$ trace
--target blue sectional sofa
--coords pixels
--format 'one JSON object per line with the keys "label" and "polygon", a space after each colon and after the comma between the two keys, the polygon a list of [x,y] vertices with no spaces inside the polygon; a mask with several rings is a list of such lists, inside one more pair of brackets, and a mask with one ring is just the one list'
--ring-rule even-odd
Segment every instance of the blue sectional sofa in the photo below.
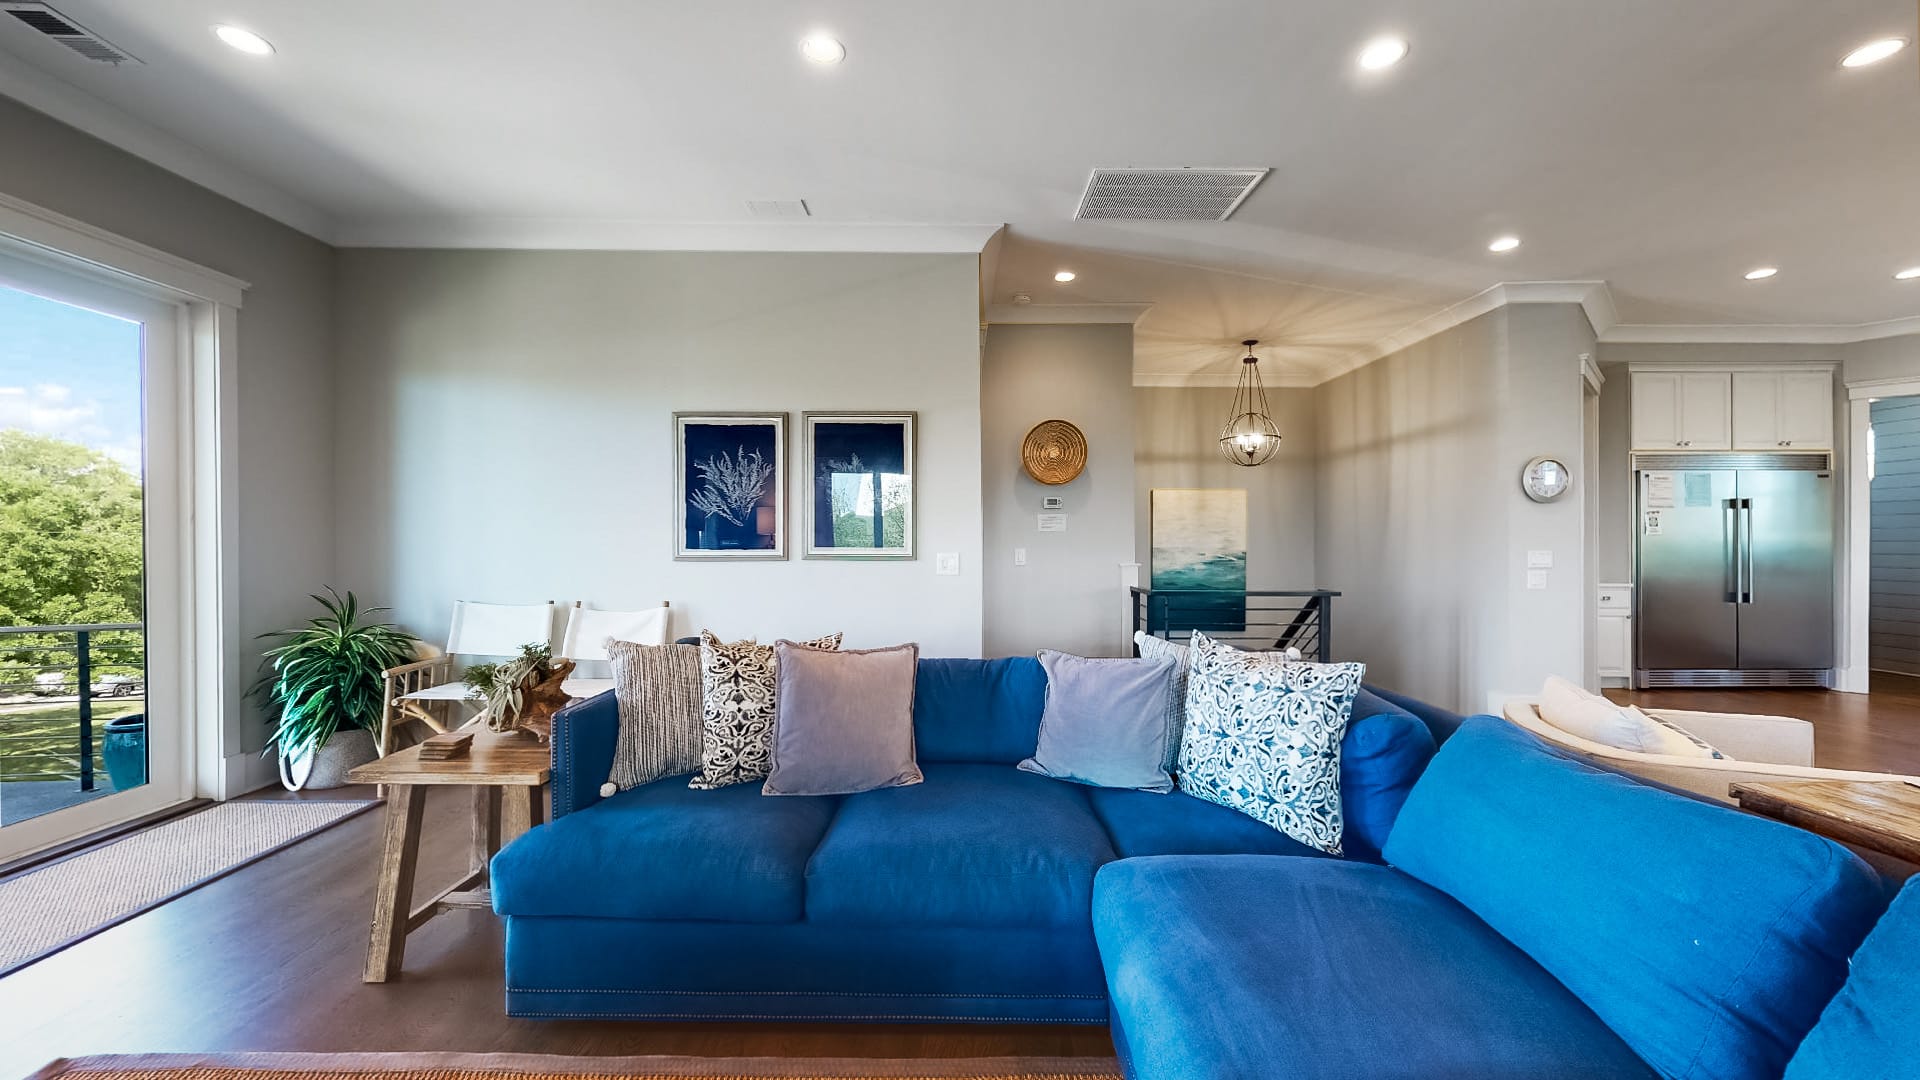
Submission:
{"label": "blue sectional sofa", "polygon": [[[1088,788],[1021,772],[1013,766],[1034,752],[1046,683],[1037,660],[921,660],[916,687],[915,736],[925,783],[843,797],[765,797],[754,783],[712,791],[688,791],[685,777],[669,778],[602,799],[618,727],[611,693],[570,707],[554,717],[553,820],[506,847],[493,864],[494,903],[506,921],[507,1008],[512,1015],[548,1017],[1106,1022],[1109,997],[1091,920],[1095,872],[1110,862],[1144,856],[1237,854],[1325,858],[1247,816],[1185,795]],[[1407,712],[1363,691],[1341,750],[1348,858],[1376,861],[1401,805],[1435,749],[1428,726]]]}
{"label": "blue sectional sofa", "polygon": [[[1821,1056],[1795,1076],[1835,1077],[1854,1036],[1806,1037],[1832,1001],[1824,1028],[1852,1033],[1911,1007],[1895,961],[1878,960],[1879,985],[1835,1000],[1853,953],[1888,904],[1889,886],[1847,850],[1816,836],[1590,767],[1491,717],[1462,718],[1411,700],[1363,691],[1341,750],[1347,857],[1325,857],[1236,812],[1188,797],[1082,787],[1015,770],[1036,744],[1045,679],[1035,660],[922,660],[914,722],[925,784],[836,798],[763,797],[756,784],[701,792],[675,777],[602,800],[618,723],[611,694],[576,705],[555,717],[554,819],[501,851],[493,866],[495,908],[506,918],[507,1011],[531,1017],[1107,1022],[1132,1080],[1268,1078],[1778,1078],[1803,1040]],[[1906,949],[1912,931],[1882,934],[1884,953]]]}

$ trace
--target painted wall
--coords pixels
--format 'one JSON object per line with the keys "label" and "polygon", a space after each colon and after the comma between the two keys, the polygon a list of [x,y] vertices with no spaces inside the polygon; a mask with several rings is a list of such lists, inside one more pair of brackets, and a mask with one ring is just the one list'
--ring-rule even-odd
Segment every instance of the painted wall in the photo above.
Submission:
{"label": "painted wall", "polygon": [[[1549,673],[1579,673],[1584,665],[1585,597],[1581,510],[1574,496],[1546,506],[1528,501],[1517,483],[1522,465],[1536,455],[1556,455],[1583,477],[1579,354],[1593,351],[1591,328],[1574,305],[1517,305],[1489,313],[1320,386],[1314,392],[1321,420],[1315,530],[1321,583],[1344,593],[1336,603],[1336,652],[1369,663],[1368,679],[1432,701],[1479,712],[1501,695],[1533,693]],[[1545,590],[1526,589],[1526,556],[1532,550],[1554,552]]]}
{"label": "painted wall", "polygon": [[[313,607],[307,595],[328,583],[365,590],[366,583],[335,574],[332,527],[334,414],[331,376],[334,251],[324,244],[6,98],[0,98],[0,191],[251,283],[238,316],[237,409],[237,576],[239,623],[234,629],[248,657],[257,656],[256,635],[303,621]],[[225,752],[252,762],[265,742],[267,729],[250,704],[227,723]]]}
{"label": "painted wall", "polygon": [[1875,437],[1875,474],[1870,486],[1871,534],[1869,657],[1871,669],[1920,676],[1920,397],[1885,398],[1871,404],[1871,422]]}
{"label": "painted wall", "polygon": [[1218,451],[1218,432],[1230,413],[1233,391],[1229,388],[1141,388],[1135,390],[1135,543],[1143,585],[1147,580],[1151,530],[1150,491],[1155,488],[1244,488],[1248,491],[1249,543],[1247,575],[1250,589],[1308,589],[1318,587],[1314,527],[1315,480],[1319,422],[1311,389],[1270,389],[1267,395],[1283,439],[1278,454],[1264,465],[1249,469],[1227,462]]}
{"label": "painted wall", "polygon": [[[976,260],[971,256],[345,250],[338,257],[337,557],[343,576],[392,601],[401,622],[424,635],[443,639],[453,600],[573,601],[620,609],[671,601],[676,635],[709,628],[727,637],[806,637],[844,629],[849,648],[918,641],[927,655],[978,655],[982,647],[980,358]],[[918,411],[917,560],[906,561],[801,560],[715,564],[672,560],[671,415],[676,410],[760,410],[789,412],[789,515],[799,523],[799,413],[810,410]],[[935,576],[936,552],[958,553],[961,575]]]}
{"label": "painted wall", "polygon": [[[982,479],[984,533],[985,651],[988,656],[1031,655],[1042,647],[1096,656],[1131,655],[1121,621],[1126,608],[1119,566],[1134,561],[1135,455],[1132,326],[1131,325],[995,325],[987,332],[981,379]],[[1023,437],[1036,423],[1055,418],[1071,421],[1087,435],[1088,467],[1078,479],[1061,487],[1042,485],[1026,475],[1019,456]],[[1065,499],[1066,532],[1039,533],[1037,515],[1047,494]],[[1015,548],[1026,550],[1026,566],[1015,566]]]}
{"label": "painted wall", "polygon": [[1841,382],[1852,383],[1889,379],[1920,379],[1920,335],[1908,335],[1899,337],[1860,342],[1841,347],[1837,350],[1842,364]]}

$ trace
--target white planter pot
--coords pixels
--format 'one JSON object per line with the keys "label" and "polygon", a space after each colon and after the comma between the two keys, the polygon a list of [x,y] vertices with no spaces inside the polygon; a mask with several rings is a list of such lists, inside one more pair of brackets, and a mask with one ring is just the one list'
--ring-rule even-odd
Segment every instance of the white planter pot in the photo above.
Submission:
{"label": "white planter pot", "polygon": [[282,783],[289,790],[337,788],[348,784],[348,774],[354,767],[377,760],[377,750],[372,733],[362,728],[341,728],[318,751],[297,755],[283,755],[279,761]]}

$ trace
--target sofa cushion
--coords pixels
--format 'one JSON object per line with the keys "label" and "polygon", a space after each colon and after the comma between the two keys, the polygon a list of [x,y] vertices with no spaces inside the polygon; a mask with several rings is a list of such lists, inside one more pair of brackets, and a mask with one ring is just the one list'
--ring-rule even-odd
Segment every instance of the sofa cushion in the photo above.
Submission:
{"label": "sofa cushion", "polygon": [[1164,765],[1168,728],[1168,700],[1176,664],[1171,658],[1087,658],[1052,650],[1040,650],[1038,657],[1049,679],[1035,753],[1018,764],[1021,770],[1098,787],[1143,789],[1162,793],[1172,791],[1174,784]]}
{"label": "sofa cushion", "polygon": [[1877,1076],[1892,1076],[1920,1067],[1920,980],[1915,977],[1920,964],[1920,877],[1911,878],[1853,957],[1847,981],[1794,1055],[1786,1072],[1786,1080],[1853,1080]]}
{"label": "sofa cushion", "polygon": [[756,785],[734,785],[710,791],[689,790],[685,777],[671,777],[625,792],[536,828],[507,846],[493,860],[493,900],[499,914],[517,916],[571,916],[640,919],[688,919],[767,923],[793,922],[804,916],[804,867],[833,818],[835,797],[766,798]]}
{"label": "sofa cushion", "polygon": [[1435,757],[1403,807],[1384,852],[1389,863],[1454,897],[1557,977],[1659,1071],[1672,1077],[1777,1077],[1845,976],[1847,960],[1885,904],[1875,873],[1844,848],[1810,833],[1652,787],[1578,762],[1504,721],[1478,716],[1467,721]]}
{"label": "sofa cushion", "polygon": [[1435,740],[1427,724],[1412,713],[1364,688],[1355,697],[1351,717],[1340,747],[1340,782],[1343,819],[1343,853],[1350,858],[1377,862],[1403,804],[1435,752]]}
{"label": "sofa cushion", "polygon": [[916,681],[917,643],[869,650],[822,650],[782,640],[776,643],[776,721],[771,742],[771,769],[762,789],[769,796],[842,794],[922,782],[915,758],[912,724],[912,701]]}
{"label": "sofa cushion", "polygon": [[1092,808],[1104,827],[1119,858],[1162,855],[1261,854],[1327,857],[1325,853],[1307,846],[1241,812],[1177,792],[1164,794],[1139,790],[1096,788],[1087,792]]}
{"label": "sofa cushion", "polygon": [[1035,752],[1047,685],[1045,673],[1035,658],[1022,657],[993,660],[951,659],[922,659],[919,663],[914,706],[917,759],[922,764],[944,762],[1015,764]]}
{"label": "sofa cushion", "polygon": [[1094,869],[1116,856],[1087,802],[1086,788],[997,765],[924,765],[925,783],[847,796],[808,865],[806,908],[809,920],[827,924],[1000,926],[1085,925]]}
{"label": "sofa cushion", "polygon": [[1092,912],[1116,1026],[1131,1080],[1197,1080],[1224,1077],[1331,1080],[1413,1076],[1429,1080],[1650,1077],[1653,1073],[1594,1014],[1538,965],[1447,896],[1386,867],[1333,860],[1235,855],[1130,859],[1103,867],[1097,877]]}

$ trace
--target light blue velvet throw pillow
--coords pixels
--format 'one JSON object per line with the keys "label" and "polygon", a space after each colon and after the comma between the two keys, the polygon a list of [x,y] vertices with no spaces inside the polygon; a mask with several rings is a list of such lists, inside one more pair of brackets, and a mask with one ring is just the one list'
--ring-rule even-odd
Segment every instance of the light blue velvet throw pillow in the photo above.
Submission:
{"label": "light blue velvet throw pillow", "polygon": [[1185,717],[1179,764],[1180,791],[1246,813],[1303,844],[1331,854],[1341,855],[1344,829],[1340,783],[1340,750],[1366,667],[1359,663],[1316,664],[1292,660],[1283,653],[1255,653],[1238,650],[1194,631],[1190,648]]}
{"label": "light blue velvet throw pillow", "polygon": [[1047,676],[1046,696],[1035,753],[1017,766],[1027,772],[1092,786],[1170,792],[1174,784],[1165,766],[1168,731],[1168,699],[1176,664],[1171,658],[1085,658],[1045,649],[1037,656]]}

